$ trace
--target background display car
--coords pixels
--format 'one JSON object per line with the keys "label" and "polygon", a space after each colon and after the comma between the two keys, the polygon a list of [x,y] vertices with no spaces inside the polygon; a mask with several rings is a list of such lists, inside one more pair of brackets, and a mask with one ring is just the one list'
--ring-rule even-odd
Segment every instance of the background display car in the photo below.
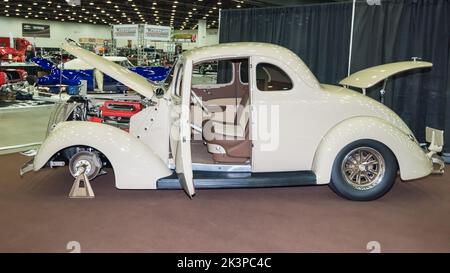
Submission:
{"label": "background display car", "polygon": [[[93,66],[79,59],[75,59],[64,63],[61,71],[61,65],[57,66],[53,65],[49,60],[38,57],[31,59],[45,70],[49,70],[51,74],[38,78],[38,85],[57,85],[61,83],[70,86],[76,86],[80,85],[82,80],[87,80],[87,89],[90,93],[95,90],[106,91],[112,91],[123,92],[125,88],[121,83],[98,70]],[[130,70],[142,76],[151,81],[156,82],[164,80],[171,68],[161,67],[136,67],[131,64],[126,57],[105,56],[104,58]]]}
{"label": "background display car", "polygon": [[[394,183],[398,173],[403,181],[420,178],[435,172],[443,173],[443,162],[438,155],[443,145],[443,131],[427,128],[428,149],[421,147],[408,126],[391,110],[373,99],[343,87],[321,84],[297,55],[287,49],[276,45],[259,43],[232,43],[201,48],[186,52],[180,57],[168,82],[167,92],[160,96],[155,95],[156,86],[142,77],[121,66],[71,44],[63,44],[65,50],[140,93],[145,98],[142,102],[144,109],[131,117],[129,132],[99,123],[80,121],[57,122],[66,119],[73,109],[73,104],[62,105],[53,116],[48,136],[33,159],[21,168],[21,175],[32,170],[37,171],[46,166],[68,166],[72,175],[78,176],[81,167],[91,180],[102,173],[104,168],[110,167],[114,169],[116,187],[120,189],[166,189],[183,188],[191,198],[197,188],[228,188],[318,185],[328,184],[339,195],[352,200],[364,201],[377,199],[389,191]],[[229,62],[232,68],[229,80],[205,84],[199,83],[193,84],[193,71],[196,66],[216,61]],[[231,119],[218,120],[212,111],[224,111],[235,108]],[[199,110],[204,113],[198,124],[192,113]],[[213,108],[207,100],[214,100],[218,107]],[[194,132],[200,135],[196,140]]]}
{"label": "background display car", "polygon": [[25,62],[25,52],[28,46],[32,44],[27,40],[22,38],[16,38],[15,41],[15,48],[7,47],[0,47],[0,61],[19,62]]}
{"label": "background display car", "polygon": [[27,92],[22,91],[27,85],[27,77],[28,75],[26,71],[22,69],[0,69],[0,95],[8,95],[15,96],[15,98],[20,100],[25,99],[31,99],[32,95]]}

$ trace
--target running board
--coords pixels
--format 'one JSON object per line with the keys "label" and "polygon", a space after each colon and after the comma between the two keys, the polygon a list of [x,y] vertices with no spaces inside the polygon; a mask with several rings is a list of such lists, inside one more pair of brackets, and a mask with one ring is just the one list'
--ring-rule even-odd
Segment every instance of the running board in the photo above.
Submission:
{"label": "running board", "polygon": [[[263,173],[232,173],[216,172],[194,171],[193,174],[194,186],[198,189],[240,188],[252,188],[275,187],[286,187],[299,186],[316,185],[316,175],[311,171],[285,172]],[[177,175],[174,173],[167,177],[159,179],[157,182],[157,189],[182,189]]]}

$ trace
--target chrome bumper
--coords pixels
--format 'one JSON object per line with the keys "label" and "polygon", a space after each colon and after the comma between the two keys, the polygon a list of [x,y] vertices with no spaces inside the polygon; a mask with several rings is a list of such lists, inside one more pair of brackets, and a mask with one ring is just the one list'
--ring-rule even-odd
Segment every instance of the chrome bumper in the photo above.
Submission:
{"label": "chrome bumper", "polygon": [[444,144],[444,131],[435,129],[434,128],[426,127],[426,141],[431,144],[426,148],[427,156],[431,159],[433,166],[433,174],[443,174],[445,170],[445,162],[442,157],[437,154],[442,152]]}
{"label": "chrome bumper", "polygon": [[431,158],[433,165],[433,169],[432,174],[444,174],[445,170],[445,162],[442,157],[436,154],[434,154]]}

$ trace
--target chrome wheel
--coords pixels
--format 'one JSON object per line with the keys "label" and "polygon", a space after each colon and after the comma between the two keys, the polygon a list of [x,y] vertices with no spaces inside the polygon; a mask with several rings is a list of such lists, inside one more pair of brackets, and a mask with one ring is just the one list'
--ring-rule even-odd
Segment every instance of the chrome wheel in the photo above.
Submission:
{"label": "chrome wheel", "polygon": [[354,188],[358,190],[368,190],[373,188],[381,182],[384,176],[386,168],[384,159],[380,152],[370,147],[359,147],[349,152],[344,158],[341,165],[341,172],[346,182]]}

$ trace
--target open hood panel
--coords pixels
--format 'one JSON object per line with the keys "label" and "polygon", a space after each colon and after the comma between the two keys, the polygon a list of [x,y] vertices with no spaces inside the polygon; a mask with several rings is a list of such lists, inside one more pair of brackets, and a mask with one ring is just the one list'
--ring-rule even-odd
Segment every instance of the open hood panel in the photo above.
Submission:
{"label": "open hood panel", "polygon": [[154,93],[153,92],[155,87],[145,78],[133,72],[128,69],[106,59],[91,52],[69,43],[63,43],[62,48],[68,52],[102,72],[132,89],[144,96],[148,98],[152,97]]}
{"label": "open hood panel", "polygon": [[432,63],[421,61],[401,61],[403,62],[398,62],[386,64],[381,65],[368,68],[357,72],[344,79],[339,83],[340,85],[353,87],[365,89],[365,88],[369,88],[390,77],[401,72],[416,69],[423,68],[432,67]]}

